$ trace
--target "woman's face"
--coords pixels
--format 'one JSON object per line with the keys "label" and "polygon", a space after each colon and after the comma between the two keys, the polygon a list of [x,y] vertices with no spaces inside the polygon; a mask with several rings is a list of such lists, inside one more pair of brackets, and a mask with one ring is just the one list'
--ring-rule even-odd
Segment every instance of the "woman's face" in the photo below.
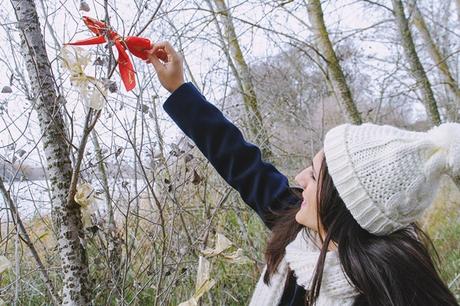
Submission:
{"label": "woman's face", "polygon": [[297,213],[295,217],[296,221],[301,224],[318,232],[319,230],[322,231],[318,226],[317,217],[317,192],[318,186],[319,174],[324,156],[323,150],[320,150],[315,156],[312,161],[312,165],[306,168],[302,171],[295,177],[295,181],[304,189],[302,193],[303,200],[300,209]]}

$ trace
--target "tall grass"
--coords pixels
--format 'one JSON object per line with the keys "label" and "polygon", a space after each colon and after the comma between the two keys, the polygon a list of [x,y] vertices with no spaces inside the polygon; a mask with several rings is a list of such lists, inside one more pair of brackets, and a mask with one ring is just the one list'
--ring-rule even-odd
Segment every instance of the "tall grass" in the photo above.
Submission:
{"label": "tall grass", "polygon": [[439,192],[435,202],[432,208],[427,214],[424,220],[423,228],[428,233],[432,240],[441,260],[439,267],[439,271],[442,278],[449,286],[450,289],[454,294],[460,303],[460,191],[449,180],[445,179]]}

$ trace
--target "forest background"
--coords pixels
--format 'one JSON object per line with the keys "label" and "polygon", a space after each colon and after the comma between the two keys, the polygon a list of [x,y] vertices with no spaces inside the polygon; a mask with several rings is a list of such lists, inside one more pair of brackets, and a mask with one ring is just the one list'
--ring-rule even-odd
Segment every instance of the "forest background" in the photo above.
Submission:
{"label": "forest background", "polygon": [[[64,43],[93,36],[81,20],[82,15],[103,20],[123,36],[133,35],[150,38],[153,42],[167,40],[184,55],[187,82],[192,81],[201,92],[243,131],[247,140],[260,146],[265,159],[271,162],[293,182],[294,175],[306,166],[322,145],[322,139],[329,128],[344,122],[390,124],[421,132],[446,121],[460,122],[460,0],[283,0],[272,1],[200,0],[185,1],[109,0],[0,0],[0,296],[0,305],[178,305],[241,305],[247,303],[263,266],[263,251],[269,233],[258,218],[220,177],[193,144],[174,125],[161,108],[169,94],[160,85],[152,67],[133,56],[137,86],[128,93],[120,80],[117,65],[118,54],[111,44],[63,49]],[[419,222],[431,237],[439,254],[439,268],[443,279],[460,301],[460,177],[455,182],[446,178],[434,206]]]}

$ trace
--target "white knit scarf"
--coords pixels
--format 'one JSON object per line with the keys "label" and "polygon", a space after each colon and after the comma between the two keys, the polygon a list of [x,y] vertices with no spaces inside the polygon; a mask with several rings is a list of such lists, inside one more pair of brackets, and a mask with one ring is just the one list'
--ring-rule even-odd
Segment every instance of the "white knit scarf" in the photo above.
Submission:
{"label": "white knit scarf", "polygon": [[[297,284],[309,291],[311,283],[318,258],[321,250],[306,236],[306,229],[302,229],[296,237],[286,248],[286,252],[276,271],[270,280],[270,285],[266,285],[263,280],[264,275],[267,267],[265,267],[258,282],[249,306],[275,306],[279,304],[283,293],[289,268],[293,271],[296,278]],[[351,285],[342,269],[337,251],[329,251],[326,256],[320,293],[317,301],[317,305],[325,305],[329,306],[340,305],[352,305],[355,296],[358,295],[358,291]],[[317,240],[317,235],[312,234]]]}

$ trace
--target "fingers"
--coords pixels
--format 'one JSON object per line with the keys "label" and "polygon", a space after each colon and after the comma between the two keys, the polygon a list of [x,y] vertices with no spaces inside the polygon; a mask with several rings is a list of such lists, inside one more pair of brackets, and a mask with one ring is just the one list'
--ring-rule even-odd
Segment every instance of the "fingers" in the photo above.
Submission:
{"label": "fingers", "polygon": [[154,67],[156,71],[158,71],[164,68],[164,66],[155,54],[154,52],[148,52],[148,59],[147,61],[151,63]]}
{"label": "fingers", "polygon": [[165,52],[166,51],[162,49],[158,49],[155,53],[155,54],[161,61],[166,62],[168,61],[168,54]]}
{"label": "fingers", "polygon": [[168,41],[164,41],[160,42],[153,44],[153,50],[156,51],[159,49],[163,49],[169,54],[173,55],[177,55],[177,53]]}
{"label": "fingers", "polygon": [[171,61],[178,61],[182,58],[180,56],[168,41],[164,41],[153,44],[153,48],[151,49],[161,60],[170,62]]}
{"label": "fingers", "polygon": [[172,92],[184,83],[183,68],[183,60],[180,54],[178,54],[170,44],[169,42],[160,42],[153,44],[153,47],[147,51],[148,55],[148,62],[152,63],[157,73],[159,80],[163,87],[167,89],[170,92]]}

